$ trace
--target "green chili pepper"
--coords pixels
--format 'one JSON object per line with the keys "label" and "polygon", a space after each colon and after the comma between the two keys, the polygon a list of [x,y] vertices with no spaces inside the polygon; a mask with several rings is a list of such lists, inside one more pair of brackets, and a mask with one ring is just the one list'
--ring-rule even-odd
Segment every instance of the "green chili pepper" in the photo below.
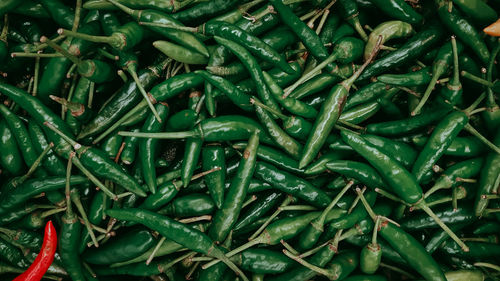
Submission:
{"label": "green chili pepper", "polygon": [[364,72],[360,75],[359,80],[365,80],[373,76],[386,72],[386,71],[405,64],[418,58],[436,44],[443,37],[443,31],[440,25],[435,22],[429,22],[425,28],[406,41],[401,47],[380,59],[369,65]]}
{"label": "green chili pepper", "polygon": [[269,274],[273,274],[282,273],[290,269],[294,266],[294,261],[290,259],[284,255],[280,252],[278,252],[266,249],[248,249],[234,256],[230,259],[245,270],[256,273]]}
{"label": "green chili pepper", "polygon": [[343,130],[341,134],[345,142],[352,146],[354,150],[363,156],[381,175],[384,180],[398,196],[401,199],[405,202],[419,207],[426,212],[430,219],[434,221],[449,234],[451,238],[461,245],[462,248],[466,251],[467,247],[446,225],[439,217],[435,215],[425,202],[422,189],[414,175],[409,172],[391,157],[385,154],[381,149],[370,146],[368,142],[362,137],[350,132]]}
{"label": "green chili pepper", "polygon": [[[0,213],[4,214],[20,206],[25,202],[32,197],[41,193],[60,189],[64,187],[65,181],[66,181],[64,177],[48,177],[41,179],[35,179],[27,180],[23,183],[15,188],[4,194],[0,200],[1,204]],[[85,177],[77,176],[72,176],[70,179],[72,184],[80,184],[88,182]]]}
{"label": "green chili pepper", "polygon": [[368,36],[366,34],[360,22],[359,17],[359,13],[356,1],[350,0],[341,0],[339,2],[343,16],[348,23],[354,27],[354,28],[360,36],[364,41],[367,41]]}
{"label": "green chili pepper", "polygon": [[[61,86],[66,74],[72,63],[68,58],[62,57],[56,57],[50,59],[41,76],[40,79],[37,96],[43,103],[48,105],[51,101],[48,96],[60,92]],[[62,48],[70,52],[71,54],[80,56],[88,53],[95,44],[87,41],[76,38],[69,38],[61,43]],[[79,29],[80,32],[90,34],[98,34],[100,27],[98,21],[92,21],[82,25]]]}
{"label": "green chili pepper", "polygon": [[327,98],[323,104],[314,124],[303,151],[302,152],[302,156],[299,163],[299,168],[306,167],[317,154],[323,145],[338,119],[342,111],[351,87],[354,82],[360,75],[368,64],[366,62],[362,67],[355,72],[352,76],[332,88]]}
{"label": "green chili pepper", "polygon": [[85,251],[82,257],[85,261],[94,264],[109,264],[121,262],[128,260],[142,254],[156,244],[156,240],[148,230],[142,229],[133,230],[121,235],[115,239],[113,239],[98,248],[92,248]]}
{"label": "green chili pepper", "polygon": [[388,16],[392,17],[399,20],[413,24],[420,24],[422,20],[422,16],[413,9],[410,5],[403,1],[397,0],[372,0],[371,2],[378,8]]}
{"label": "green chili pepper", "polygon": [[[134,116],[148,106],[147,101],[143,100],[133,108],[124,105],[121,99],[111,107],[104,108],[110,110],[113,108],[121,113],[120,115],[115,112],[106,111],[107,114],[100,114],[91,121],[89,128],[84,135],[83,129],[78,138],[80,138],[102,131],[102,129],[98,129],[98,121],[105,122],[106,126],[110,126],[104,133],[94,140],[95,144],[101,139],[121,126],[125,121]],[[150,92],[151,98],[159,102],[165,101],[167,99],[173,97],[186,90],[194,88],[202,83],[203,79],[199,76],[193,73],[184,73],[186,74],[177,75],[168,79],[165,81],[156,85]],[[135,100],[139,97],[135,91],[131,97],[124,98]],[[128,112],[123,110],[128,107]],[[129,96],[129,92],[125,95]],[[135,83],[133,87],[135,89]]]}
{"label": "green chili pepper", "polygon": [[215,208],[214,202],[212,200],[209,195],[194,193],[185,196],[176,198],[169,204],[163,208],[158,211],[158,213],[164,215],[168,215],[178,217],[190,217],[206,215],[212,214]]}
{"label": "green chili pepper", "polygon": [[[167,13],[172,13],[177,11],[181,9],[187,5],[196,3],[196,0],[180,1],[171,1],[167,2],[159,0],[155,0],[146,2],[139,0],[119,0],[119,3],[134,8],[144,9],[146,8],[153,9],[157,9],[163,11]],[[115,8],[113,4],[106,0],[90,0],[83,3],[82,8],[90,10],[111,10]]]}
{"label": "green chili pepper", "polygon": [[271,185],[275,188],[307,202],[312,205],[324,208],[332,201],[322,190],[315,187],[305,180],[287,172],[282,171],[271,165],[263,162],[258,162],[255,172],[255,178],[263,180]]}
{"label": "green chili pepper", "polygon": [[197,52],[192,51],[182,46],[171,43],[167,41],[155,41],[152,45],[167,56],[177,61],[188,64],[192,64],[196,65],[201,64],[205,64],[209,61],[205,56]]}
{"label": "green chili pepper", "polygon": [[451,9],[448,1],[442,0],[435,0],[435,3],[438,9],[438,15],[442,23],[449,29],[466,45],[472,49],[474,53],[478,56],[483,63],[485,63],[489,60],[490,54],[486,45],[480,36],[479,32],[464,18],[460,15],[458,11],[452,7]]}
{"label": "green chili pepper", "polygon": [[46,0],[42,0],[41,3],[45,10],[50,14],[52,19],[60,26],[67,28],[72,28],[75,19],[74,14],[69,7],[65,6],[63,2],[58,0],[52,1]]}
{"label": "green chili pepper", "polygon": [[[446,223],[454,225],[472,222],[475,220],[474,210],[473,210],[472,206],[463,205],[465,206],[461,206],[456,210],[447,206],[439,207],[435,214]],[[401,224],[401,227],[408,230],[412,230],[428,228],[434,228],[438,227],[436,223],[431,219],[423,214],[420,214],[404,220]]]}
{"label": "green chili pepper", "polygon": [[237,174],[233,178],[229,190],[225,196],[222,208],[216,211],[212,225],[209,231],[209,236],[216,241],[220,241],[224,240],[229,232],[237,221],[243,203],[245,199],[250,179],[254,172],[256,163],[256,156],[259,143],[259,131],[255,131],[250,138],[248,144],[243,153],[242,159],[239,165]]}
{"label": "green chili pepper", "polygon": [[[204,56],[208,57],[209,55],[208,51],[203,43],[196,37],[188,33],[171,29],[159,28],[160,27],[149,26],[148,28],[185,47],[201,54]],[[131,16],[140,22],[166,24],[178,26],[182,26],[181,22],[175,19],[171,16],[162,12],[156,10],[156,6],[153,11],[149,9],[143,10],[133,10],[124,5],[112,0],[111,3],[118,7],[124,12]]]}
{"label": "green chili pepper", "polygon": [[205,1],[198,4],[183,11],[173,14],[173,17],[182,22],[187,23],[191,23],[196,24],[204,21],[208,18],[212,18],[214,16],[232,9],[239,3],[233,0],[218,0],[216,1]]}
{"label": "green chili pepper", "polygon": [[[142,165],[144,180],[150,191],[154,194],[156,191],[157,182],[156,184],[156,176],[155,159],[157,154],[158,140],[152,139],[141,139],[138,144],[140,159]],[[146,120],[142,128],[142,132],[158,132],[162,130],[165,123],[160,123],[152,113]],[[156,106],[156,110],[161,119],[166,119],[169,112],[169,105],[162,103],[160,103]]]}
{"label": "green chili pepper", "polygon": [[[257,152],[257,158],[264,161],[274,165],[283,170],[297,174],[301,174],[305,171],[298,169],[298,162],[294,159],[284,154],[280,151],[270,147],[262,145],[259,145]],[[238,143],[233,143],[232,147],[239,150],[243,150],[246,146],[246,143],[236,142]]]}
{"label": "green chili pepper", "polygon": [[173,220],[167,217],[163,217],[149,211],[137,209],[128,209],[126,210],[107,210],[106,213],[112,217],[122,220],[126,220],[130,222],[135,222],[143,224],[152,229],[159,232],[163,236],[176,242],[194,251],[199,252],[223,261],[229,268],[238,273],[244,280],[248,280],[242,272],[226,257],[221,249],[217,247],[209,237],[197,230],[189,228],[183,224]]}
{"label": "green chili pepper", "polygon": [[23,159],[20,152],[14,135],[9,127],[4,120],[0,120],[0,133],[2,134],[2,138],[0,138],[0,149],[3,151],[0,158],[0,166],[10,173],[14,175],[21,175],[24,168]]}
{"label": "green chili pepper", "polygon": [[[453,48],[452,43],[447,43],[440,48],[436,57],[433,63],[432,72],[432,77],[431,81],[428,85],[419,103],[416,107],[411,114],[414,115],[419,114],[423,106],[429,97],[434,87],[440,76],[446,73],[451,65],[454,56],[452,50]],[[456,51],[457,55],[462,52],[463,48],[463,44],[457,44]]]}
{"label": "green chili pepper", "polygon": [[[479,187],[477,191],[476,196],[474,207],[476,216],[481,216],[484,212],[488,204],[489,200],[484,196],[495,193],[495,188],[498,187],[500,166],[500,155],[491,151],[486,157],[481,172],[480,170]],[[495,136],[494,142],[496,145],[500,145],[500,133],[497,132]]]}
{"label": "green chili pepper", "polygon": [[441,175],[435,182],[433,186],[425,193],[425,197],[426,197],[438,190],[448,188],[455,186],[460,183],[461,178],[467,179],[475,176],[480,173],[482,167],[484,162],[482,158],[474,158],[472,159],[466,160],[453,165],[446,169]]}
{"label": "green chili pepper", "polygon": [[394,121],[389,121],[378,123],[374,123],[367,125],[366,132],[379,135],[389,136],[393,136],[402,135],[408,133],[414,132],[427,126],[438,120],[440,120],[448,114],[450,108],[437,108],[439,109],[431,110],[427,111],[419,115],[410,117],[406,119]]}
{"label": "green chili pepper", "polygon": [[[412,26],[408,23],[404,21],[388,21],[378,25],[370,34],[368,38],[367,42],[365,46],[364,57],[365,60],[369,58],[375,47],[379,36],[382,36],[382,44],[391,39],[396,38],[406,37],[412,34],[413,30]],[[387,7],[387,3],[385,3],[382,7]],[[395,1],[387,1],[390,2],[397,2]],[[396,16],[393,13],[392,16]]]}
{"label": "green chili pepper", "polygon": [[363,163],[353,161],[345,160],[334,160],[329,162],[325,164],[326,168],[332,171],[346,176],[349,178],[353,178],[361,182],[367,186],[371,188],[383,188],[387,186],[380,176],[377,171],[372,168],[368,165]]}
{"label": "green chili pepper", "polygon": [[225,161],[224,150],[220,144],[215,143],[207,145],[202,149],[202,167],[204,171],[208,171],[215,168],[220,168],[220,171],[215,171],[205,176],[205,180],[207,185],[207,188],[217,208],[221,210],[224,199],[224,186],[226,175],[226,165]]}
{"label": "green chili pepper", "polygon": [[410,73],[404,74],[384,74],[377,77],[377,81],[387,84],[395,86],[401,86],[408,87],[419,86],[427,84],[431,81],[431,67],[425,67],[423,68],[414,70]]}

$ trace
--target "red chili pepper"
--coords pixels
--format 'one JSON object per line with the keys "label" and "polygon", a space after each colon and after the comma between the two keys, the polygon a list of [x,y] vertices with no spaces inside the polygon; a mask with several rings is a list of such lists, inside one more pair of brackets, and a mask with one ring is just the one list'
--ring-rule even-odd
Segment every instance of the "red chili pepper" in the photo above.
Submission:
{"label": "red chili pepper", "polygon": [[52,221],[48,221],[45,227],[45,231],[44,238],[41,251],[37,256],[35,260],[27,270],[13,280],[14,281],[37,281],[41,280],[43,276],[52,263],[56,249],[57,245],[57,236],[56,231],[52,223]]}

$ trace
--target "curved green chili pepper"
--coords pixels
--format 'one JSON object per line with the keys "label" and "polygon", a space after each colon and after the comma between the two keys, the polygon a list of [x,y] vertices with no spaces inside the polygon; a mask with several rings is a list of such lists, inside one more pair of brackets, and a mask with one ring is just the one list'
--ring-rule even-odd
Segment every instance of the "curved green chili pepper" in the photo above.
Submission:
{"label": "curved green chili pepper", "polygon": [[126,261],[144,253],[156,244],[156,240],[150,232],[150,231],[143,229],[139,229],[130,231],[115,238],[110,240],[105,244],[97,248],[90,248],[83,253],[82,258],[87,262],[93,264],[111,264]]}
{"label": "curved green chili pepper", "polygon": [[432,47],[438,42],[440,41],[444,33],[440,25],[435,22],[429,22],[425,28],[406,41],[403,46],[399,47],[398,50],[394,51],[380,59],[369,65],[364,72],[360,75],[359,80],[365,80],[371,77],[387,71],[396,67],[401,66],[418,58]]}
{"label": "curved green chili pepper", "polygon": [[222,208],[216,211],[212,224],[209,231],[209,236],[216,241],[223,241],[229,232],[237,221],[240,212],[246,196],[250,178],[251,178],[255,170],[257,149],[259,144],[259,131],[255,131],[250,138],[246,147],[239,165],[237,174],[233,178],[229,190],[225,196]]}
{"label": "curved green chili pepper", "polygon": [[215,171],[205,176],[205,179],[208,191],[218,209],[221,209],[224,199],[224,186],[226,175],[226,166],[225,159],[224,150],[220,144],[215,143],[207,145],[202,149],[202,167],[204,171],[207,171],[216,168],[220,168],[220,171]]}
{"label": "curved green chili pepper", "polygon": [[[495,193],[495,189],[498,185],[500,178],[500,155],[491,151],[486,157],[483,167],[480,173],[479,183],[479,187],[476,194],[475,204],[474,206],[476,215],[481,216],[488,205],[489,200],[483,196]],[[494,141],[495,145],[500,145],[500,133],[497,132]]]}
{"label": "curved green chili pepper", "polygon": [[435,3],[438,9],[438,15],[442,23],[449,29],[465,44],[472,49],[474,53],[478,56],[483,63],[487,63],[489,59],[490,54],[486,45],[482,39],[479,33],[466,19],[461,16],[457,10],[453,8],[449,9],[449,2],[444,0],[434,0]]}
{"label": "curved green chili pepper", "polygon": [[364,53],[364,59],[367,60],[370,56],[374,49],[377,43],[379,36],[382,36],[382,44],[391,39],[396,38],[406,37],[412,34],[413,30],[412,26],[408,23],[403,21],[388,21],[377,25],[370,34],[366,43]]}
{"label": "curved green chili pepper", "polygon": [[[154,139],[140,139],[138,145],[140,157],[141,165],[143,170],[144,180],[150,191],[154,194],[156,191],[157,182],[156,184],[156,176],[155,159],[157,155],[158,140]],[[158,132],[162,130],[166,122],[160,123],[152,113],[145,121],[141,131],[146,132]],[[168,105],[163,103],[159,103],[156,107],[156,111],[157,111],[161,119],[165,120],[170,110]]]}

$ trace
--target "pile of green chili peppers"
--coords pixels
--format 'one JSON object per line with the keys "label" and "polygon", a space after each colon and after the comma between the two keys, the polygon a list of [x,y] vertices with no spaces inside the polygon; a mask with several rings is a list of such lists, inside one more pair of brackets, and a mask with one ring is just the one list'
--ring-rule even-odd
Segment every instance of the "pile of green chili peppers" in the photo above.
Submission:
{"label": "pile of green chili peppers", "polygon": [[0,280],[11,280],[30,267],[42,248],[44,224],[52,220],[59,239],[54,259],[42,280],[105,281],[126,280],[273,281],[339,280],[354,281],[425,280],[438,281],[500,281],[500,66],[500,40],[481,31],[499,18],[500,0],[242,0],[1,0],[0,9]]}

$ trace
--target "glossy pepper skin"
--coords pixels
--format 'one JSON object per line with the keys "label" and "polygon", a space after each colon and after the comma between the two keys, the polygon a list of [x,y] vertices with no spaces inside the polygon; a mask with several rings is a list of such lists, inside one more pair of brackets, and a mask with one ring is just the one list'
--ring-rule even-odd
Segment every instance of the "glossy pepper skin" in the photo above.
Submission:
{"label": "glossy pepper skin", "polygon": [[386,221],[381,223],[381,227],[379,233],[408,263],[411,266],[427,280],[444,281],[446,280],[444,274],[437,263],[418,241],[410,235],[398,227]]}
{"label": "glossy pepper skin", "polygon": [[411,24],[420,24],[423,18],[420,14],[415,11],[409,4],[402,0],[371,0],[372,3],[389,17],[392,17],[401,21],[410,23]]}
{"label": "glossy pepper skin", "polygon": [[[129,80],[120,90],[118,94],[113,96],[110,100],[104,107],[100,109],[99,114],[83,126],[79,134],[77,139],[83,139],[97,134],[105,130],[109,126],[119,119],[123,114],[129,110],[142,99],[142,97],[135,82]],[[158,79],[164,66],[165,61],[162,61],[138,72],[139,80],[146,89],[152,86],[154,82]]]}
{"label": "glossy pepper skin", "polygon": [[[156,172],[155,161],[157,154],[158,140],[154,139],[141,139],[139,141],[138,148],[143,171],[144,179],[148,187],[150,192],[154,194],[156,191],[157,186],[156,179]],[[165,126],[165,122],[158,122],[158,121],[153,114],[150,114],[144,123],[141,132],[158,132],[162,130]],[[166,120],[169,112],[169,108],[168,104],[158,103],[155,107],[159,115],[162,120]]]}
{"label": "glossy pepper skin", "polygon": [[126,261],[132,258],[139,256],[152,247],[157,243],[151,232],[145,229],[136,229],[123,234],[109,241],[98,248],[90,248],[83,253],[82,258],[87,262],[93,264],[111,264]]}
{"label": "glossy pepper skin", "polygon": [[441,40],[444,32],[438,23],[432,22],[427,24],[425,28],[413,36],[408,40],[397,50],[377,60],[368,66],[362,74],[360,75],[359,80],[364,80],[409,62],[419,57],[429,50],[434,45]]}
{"label": "glossy pepper skin", "polygon": [[444,0],[435,0],[435,3],[438,9],[438,14],[441,21],[445,26],[449,29],[465,44],[473,50],[476,55],[480,58],[483,63],[487,63],[490,57],[490,53],[486,45],[480,36],[479,32],[464,18],[459,14],[456,8],[452,8],[450,12],[449,8],[448,1]]}
{"label": "glossy pepper skin", "polygon": [[[494,189],[497,187],[498,189],[498,183],[500,172],[500,155],[491,151],[486,157],[483,167],[480,173],[479,184],[479,188],[476,194],[475,205],[475,212],[476,216],[481,216],[488,205],[489,200],[483,197],[483,195],[494,194],[500,191]],[[494,141],[496,145],[500,145],[500,133],[497,132]]]}
{"label": "glossy pepper skin", "polygon": [[0,120],[0,132],[2,136],[0,140],[0,148],[3,151],[0,157],[0,163],[1,167],[13,175],[21,175],[24,169],[24,165],[22,159],[14,134],[4,120]]}
{"label": "glossy pepper skin", "polygon": [[453,140],[468,122],[469,118],[464,112],[456,111],[451,113],[447,116],[438,124],[429,138],[425,146],[415,161],[412,169],[412,173],[416,178],[419,183],[429,181],[429,176],[428,171],[432,170],[432,167],[443,154],[446,148],[451,144]]}
{"label": "glossy pepper skin", "polygon": [[250,138],[247,146],[245,149],[236,174],[233,178],[229,189],[225,196],[222,208],[216,211],[213,221],[209,231],[209,236],[216,241],[223,241],[236,223],[246,196],[250,180],[254,173],[256,165],[256,156],[259,143],[259,131],[255,131]]}
{"label": "glossy pepper skin", "polygon": [[255,177],[265,181],[272,185],[273,187],[303,200],[315,206],[324,208],[332,201],[327,194],[322,190],[315,187],[304,179],[284,171],[278,169],[272,165],[264,162],[258,162],[255,171]]}
{"label": "glossy pepper skin", "polygon": [[204,171],[207,171],[216,168],[220,168],[220,171],[215,171],[205,176],[205,180],[210,194],[214,202],[218,209],[221,209],[224,199],[224,186],[226,175],[226,164],[225,160],[224,150],[220,144],[215,143],[207,145],[202,149],[202,167]]}

